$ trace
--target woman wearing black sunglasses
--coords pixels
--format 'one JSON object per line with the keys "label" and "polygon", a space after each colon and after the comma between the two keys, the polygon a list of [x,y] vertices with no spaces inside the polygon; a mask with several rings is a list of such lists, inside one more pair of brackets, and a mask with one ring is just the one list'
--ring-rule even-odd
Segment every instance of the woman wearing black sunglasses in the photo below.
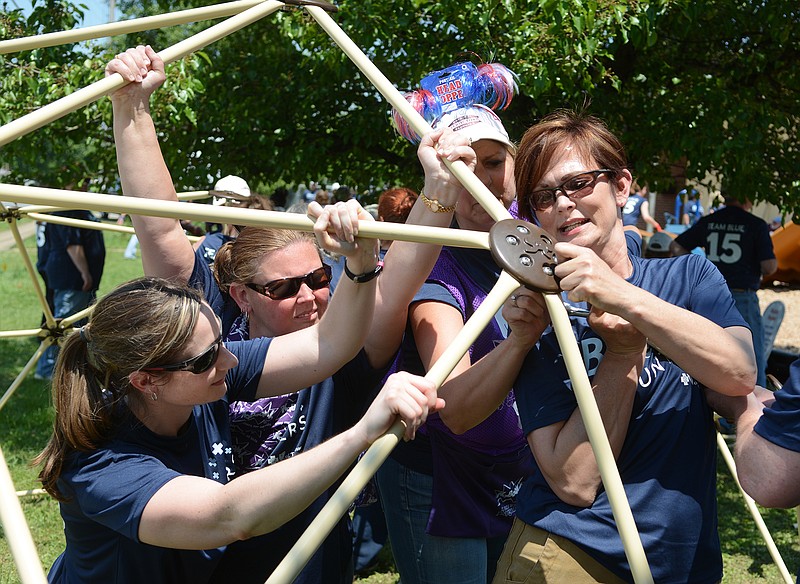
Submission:
{"label": "woman wearing black sunglasses", "polygon": [[[440,247],[431,245],[405,246],[387,256],[384,276],[377,261],[377,242],[358,240],[358,221],[373,219],[353,200],[324,209],[312,203],[317,238],[324,249],[346,256],[346,271],[329,303],[329,276],[311,235],[293,231],[249,227],[217,253],[213,272],[195,253],[175,220],[150,217],[134,217],[134,224],[140,239],[145,273],[190,283],[203,290],[212,308],[221,317],[223,336],[227,341],[274,337],[272,348],[266,355],[265,371],[272,370],[275,342],[294,347],[294,353],[280,356],[297,370],[305,385],[274,378],[275,397],[255,402],[230,400],[234,459],[239,472],[248,472],[292,456],[322,442],[359,419],[398,348],[404,331],[406,308],[435,261]],[[134,83],[112,94],[115,135],[123,192],[130,196],[177,200],[171,178],[162,157],[148,106],[150,95],[164,80],[164,64],[151,48],[138,47],[118,56],[107,65],[107,73],[118,72]],[[212,579],[242,582],[261,582],[285,555],[328,498],[325,493],[291,523],[260,539],[237,544],[238,556],[229,550]],[[352,539],[345,516],[306,567],[296,582],[344,584],[352,580]],[[426,182],[426,191],[437,194],[442,205],[454,204],[459,189],[451,188],[449,174],[441,173]],[[444,227],[450,223],[452,213],[433,213],[421,203],[411,210],[409,222]],[[439,153],[453,161],[469,148],[449,147],[444,139]],[[379,300],[375,308],[376,284],[381,282]]]}
{"label": "woman wearing black sunglasses", "polygon": [[198,291],[160,279],[143,278],[121,285],[97,303],[89,324],[67,338],[57,362],[52,388],[56,414],[53,436],[36,461],[44,466],[39,476],[46,490],[60,502],[67,545],[49,573],[50,582],[147,583],[204,582],[232,542],[272,531],[304,509],[339,476],[368,444],[383,433],[398,414],[408,425],[405,438],[410,440],[428,413],[443,405],[431,382],[405,374],[391,377],[362,419],[355,426],[309,452],[282,463],[237,478],[232,461],[227,405],[228,398],[250,400],[270,394],[276,386],[269,377],[278,376],[285,389],[300,389],[291,359],[265,373],[266,350],[284,354],[293,350],[279,339],[222,345],[220,322]]}

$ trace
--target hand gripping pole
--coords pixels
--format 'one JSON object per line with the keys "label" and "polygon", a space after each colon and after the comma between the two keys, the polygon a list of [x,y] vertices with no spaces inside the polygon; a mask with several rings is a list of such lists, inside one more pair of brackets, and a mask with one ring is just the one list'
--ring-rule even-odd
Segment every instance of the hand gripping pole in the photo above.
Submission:
{"label": "hand gripping pole", "polygon": [[[497,222],[490,232],[490,248],[496,261],[504,270],[492,290],[439,360],[433,365],[425,377],[439,388],[506,299],[519,285],[518,280],[528,287],[543,293],[574,389],[578,404],[623,543],[634,580],[638,584],[651,584],[653,580],[622,483],[566,310],[559,296],[553,272],[556,262],[552,238],[537,226],[518,220],[509,219]],[[293,581],[367,482],[389,455],[403,434],[403,422],[397,421],[387,433],[372,445],[268,579],[265,584],[287,584]]]}

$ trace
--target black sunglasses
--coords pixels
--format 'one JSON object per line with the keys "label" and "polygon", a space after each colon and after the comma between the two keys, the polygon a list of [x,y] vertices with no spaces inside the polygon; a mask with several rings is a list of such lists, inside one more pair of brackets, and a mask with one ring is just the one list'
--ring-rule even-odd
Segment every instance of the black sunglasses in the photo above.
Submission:
{"label": "black sunglasses", "polygon": [[324,263],[323,266],[303,276],[277,279],[262,285],[251,283],[246,284],[247,287],[262,295],[266,296],[274,300],[280,300],[289,298],[295,296],[299,291],[304,282],[311,290],[318,290],[329,286],[331,279],[331,267]]}
{"label": "black sunglasses", "polygon": [[188,371],[194,374],[200,374],[206,372],[216,363],[223,341],[222,334],[220,334],[211,346],[198,355],[176,364],[167,365],[145,368],[144,371]]}
{"label": "black sunglasses", "polygon": [[607,174],[613,177],[616,171],[609,169],[599,169],[590,171],[583,172],[572,177],[557,186],[532,191],[530,195],[530,206],[532,211],[544,211],[550,208],[556,201],[560,193],[569,198],[574,199],[588,195],[592,192],[597,181],[602,174]]}

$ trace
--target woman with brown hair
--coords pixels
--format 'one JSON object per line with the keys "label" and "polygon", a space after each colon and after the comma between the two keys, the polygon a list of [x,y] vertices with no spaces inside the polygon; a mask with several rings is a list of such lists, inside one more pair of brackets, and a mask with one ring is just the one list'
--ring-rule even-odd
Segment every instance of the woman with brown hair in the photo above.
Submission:
{"label": "woman with brown hair", "polygon": [[[588,317],[571,317],[572,330],[579,341],[592,389],[655,582],[717,583],[722,577],[722,562],[716,524],[716,433],[705,391],[710,390],[733,396],[749,394],[755,383],[755,362],[750,334],[717,269],[701,257],[643,259],[627,249],[621,211],[627,200],[632,179],[623,145],[600,119],[584,114],[558,110],[527,130],[518,147],[515,174],[519,211],[524,218],[536,222],[554,238],[558,263],[554,273],[568,300],[590,310]],[[493,583],[630,582],[631,572],[567,370],[542,294],[522,288],[502,311],[514,336],[526,340],[530,350],[514,384],[522,427],[535,460],[535,470],[520,488],[516,518]]]}

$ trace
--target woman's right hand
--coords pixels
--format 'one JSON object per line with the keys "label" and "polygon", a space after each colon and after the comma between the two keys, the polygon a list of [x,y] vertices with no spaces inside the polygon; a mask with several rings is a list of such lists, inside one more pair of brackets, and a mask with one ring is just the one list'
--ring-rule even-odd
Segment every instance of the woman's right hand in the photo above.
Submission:
{"label": "woman's right hand", "polygon": [[151,95],[166,79],[164,62],[158,54],[149,45],[145,46],[140,45],[135,48],[130,48],[119,54],[106,65],[105,71],[106,77],[118,73],[130,83],[109,95],[114,103],[124,99],[142,100],[146,103]]}
{"label": "woman's right hand", "polygon": [[343,255],[347,258],[348,268],[353,272],[359,274],[375,269],[379,256],[379,243],[377,239],[359,238],[358,231],[359,221],[374,221],[372,215],[367,211],[353,198],[345,202],[339,202],[323,207],[314,201],[310,203],[307,212],[308,217],[314,221],[314,233],[320,247],[330,252]]}
{"label": "woman's right hand", "polygon": [[424,135],[420,142],[417,153],[425,174],[425,183],[423,191],[428,197],[437,199],[440,204],[444,206],[454,205],[457,201],[463,187],[443,161],[454,162],[459,159],[464,162],[470,170],[474,171],[477,163],[477,157],[468,140],[464,135],[445,127],[433,131]]}
{"label": "woman's right hand", "polygon": [[358,424],[366,437],[366,441],[371,444],[388,430],[398,416],[406,423],[404,436],[405,440],[413,440],[416,431],[425,421],[429,414],[442,409],[445,405],[444,399],[437,397],[437,390],[434,383],[424,378],[401,371],[391,375]]}

